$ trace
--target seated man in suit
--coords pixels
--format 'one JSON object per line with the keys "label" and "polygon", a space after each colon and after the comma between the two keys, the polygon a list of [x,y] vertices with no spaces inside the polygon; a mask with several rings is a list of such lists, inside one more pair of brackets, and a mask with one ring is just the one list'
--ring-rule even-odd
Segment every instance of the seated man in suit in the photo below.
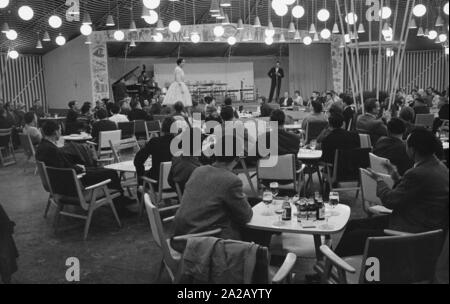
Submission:
{"label": "seated man in suit", "polygon": [[407,139],[407,153],[415,164],[402,178],[392,165],[388,165],[387,169],[391,172],[391,176],[395,183],[395,187],[391,190],[379,174],[371,171],[372,178],[377,181],[377,195],[384,206],[394,211],[391,215],[350,221],[342,238],[336,249],[336,253],[340,256],[362,255],[367,237],[384,236],[384,228],[409,233],[419,233],[441,229],[448,230],[449,220],[449,172],[445,165],[437,159],[436,154],[440,148],[440,142],[432,133],[424,129],[415,129]]}
{"label": "seated man in suit", "polygon": [[90,167],[85,167],[86,163],[82,164],[82,156],[78,155],[68,154],[64,148],[58,148],[57,143],[61,135],[60,127],[55,121],[47,121],[42,128],[44,137],[36,151],[36,159],[42,162],[49,167],[74,169],[77,174],[85,174],[81,179],[83,185],[87,187],[104,181],[110,179],[112,183],[108,184],[108,188],[117,190],[123,193],[119,177],[116,171],[102,168]]}
{"label": "seated man in suit", "polygon": [[[243,184],[240,178],[232,172],[235,162],[236,156],[226,156],[226,153],[219,153],[222,155],[216,155],[216,161],[213,165],[203,166],[196,169],[192,174],[186,185],[185,190],[180,207],[175,216],[174,227],[174,236],[184,235],[209,231],[214,229],[221,228],[222,232],[215,237],[226,239],[239,240],[243,240],[243,236],[242,231],[246,224],[251,220],[253,213],[252,209],[243,191]],[[172,240],[171,244],[174,249],[180,252],[184,252],[185,243],[180,242],[176,242]],[[224,136],[218,140],[222,141],[223,152],[225,152],[225,143],[228,142],[226,136]]]}
{"label": "seated man in suit", "polygon": [[430,114],[430,108],[427,104],[425,100],[419,97],[414,100],[413,108],[415,113],[415,115],[420,114]]}
{"label": "seated man in suit", "polygon": [[380,110],[380,103],[376,99],[372,98],[373,99],[368,99],[365,103],[365,108],[366,114],[359,116],[357,121],[356,128],[358,132],[362,132],[370,135],[371,141],[372,143],[376,143],[381,136],[387,136],[387,128],[383,120],[378,118]]}
{"label": "seated man in suit", "polygon": [[381,137],[375,145],[374,148],[373,153],[378,156],[384,158],[389,159],[392,164],[396,166],[400,175],[403,176],[407,170],[411,169],[414,164],[412,160],[408,156],[406,150],[406,145],[403,140],[403,136],[406,132],[406,128],[405,124],[402,120],[397,118],[392,118],[388,123],[388,137]]}
{"label": "seated man in suit", "polygon": [[128,117],[129,121],[134,121],[139,120],[150,121],[152,118],[147,112],[143,110],[141,105],[139,101],[138,100],[134,100],[130,102],[131,111],[128,113]]}
{"label": "seated man in suit", "polygon": [[271,122],[278,122],[278,130],[273,130],[266,133],[261,136],[266,136],[266,145],[270,144],[270,137],[273,132],[278,132],[278,155],[282,156],[283,155],[287,155],[292,154],[296,155],[299,153],[300,145],[300,136],[291,132],[286,131],[284,128],[286,117],[285,113],[281,110],[275,110],[271,116]]}
{"label": "seated man in suit", "polygon": [[330,132],[323,140],[321,144],[322,150],[323,152],[322,159],[325,163],[334,164],[335,154],[337,150],[342,150],[355,149],[360,147],[360,142],[358,134],[350,132],[344,129],[343,128],[344,122],[344,118],[342,114],[338,113],[335,113],[328,118],[330,128]]}
{"label": "seated man in suit", "polygon": [[292,106],[294,102],[292,98],[289,96],[289,92],[285,92],[283,97],[281,98],[280,99],[279,103],[281,107],[290,107]]}
{"label": "seated man in suit", "polygon": [[94,142],[98,143],[99,137],[100,132],[111,131],[117,130],[117,124],[113,122],[108,119],[108,115],[106,109],[101,108],[97,111],[96,115],[99,120],[94,123],[92,127],[91,135],[94,141]]}

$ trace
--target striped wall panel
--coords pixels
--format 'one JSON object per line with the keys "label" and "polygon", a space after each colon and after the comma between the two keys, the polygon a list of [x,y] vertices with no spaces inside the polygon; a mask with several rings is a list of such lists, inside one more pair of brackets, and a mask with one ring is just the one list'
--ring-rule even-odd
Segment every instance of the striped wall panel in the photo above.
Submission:
{"label": "striped wall panel", "polygon": [[21,55],[18,59],[14,60],[10,59],[4,54],[0,53],[0,98],[5,102],[10,102],[14,105],[18,103],[23,103],[28,111],[35,99],[40,99],[45,109],[47,104],[44,80],[44,74],[42,56],[29,56]]}
{"label": "striped wall panel", "polygon": [[[449,70],[449,62],[448,56],[444,54],[444,51],[438,50],[432,50],[430,51],[410,51],[405,54],[402,67],[402,72],[400,76],[398,88],[403,88],[408,92],[415,87],[423,89],[431,86],[440,91],[446,90],[448,86],[449,80],[448,76]],[[372,58],[373,71],[372,80],[372,85],[369,73],[369,68],[370,62],[369,53],[362,53],[360,56],[362,80],[364,91],[368,91],[375,90],[376,86],[378,59],[377,53],[373,51]],[[389,58],[383,56],[381,67],[382,70],[381,91],[389,91],[393,82],[393,75],[397,58],[396,56]],[[344,81],[344,88],[350,88],[351,86],[347,66],[345,64]]]}

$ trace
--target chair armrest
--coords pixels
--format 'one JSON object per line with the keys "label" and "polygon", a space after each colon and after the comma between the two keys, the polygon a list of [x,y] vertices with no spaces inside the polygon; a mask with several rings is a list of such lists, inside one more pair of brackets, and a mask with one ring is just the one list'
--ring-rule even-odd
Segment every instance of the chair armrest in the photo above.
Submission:
{"label": "chair armrest", "polygon": [[296,171],[297,174],[299,174],[303,172],[305,170],[306,166],[305,164],[302,164],[301,168]]}
{"label": "chair armrest", "polygon": [[165,223],[166,223],[174,221],[175,217],[176,216],[172,216],[167,218],[162,219],[162,222]]}
{"label": "chair armrest", "polygon": [[391,230],[388,229],[384,230],[384,233],[389,236],[409,236],[414,234],[411,233],[401,232],[399,231]]}
{"label": "chair armrest", "polygon": [[86,141],[87,144],[90,145],[97,146],[98,144],[94,142],[90,141]]}
{"label": "chair armrest", "polygon": [[79,179],[83,178],[86,174],[87,173],[81,173],[83,174],[78,174],[77,177],[77,179]]}
{"label": "chair armrest", "polygon": [[92,190],[108,185],[110,182],[111,184],[111,179],[107,179],[109,180],[106,180],[97,184],[90,186],[85,188],[85,190],[90,191],[88,190]]}
{"label": "chair armrest", "polygon": [[114,158],[104,158],[102,159],[97,159],[96,161],[101,163],[105,162],[104,163],[110,162],[114,162]]}
{"label": "chair armrest", "polygon": [[222,229],[220,228],[213,230],[196,234],[192,234],[180,236],[173,237],[173,240],[178,241],[186,241],[191,238],[198,237],[202,237],[213,236],[218,234],[222,232]]}
{"label": "chair armrest", "polygon": [[155,180],[144,176],[142,178],[143,181],[151,184],[156,184],[159,182]]}
{"label": "chair armrest", "polygon": [[272,281],[273,284],[278,284],[285,280],[292,271],[297,259],[296,255],[292,253],[288,253],[282,265],[273,278]]}
{"label": "chair armrest", "polygon": [[328,246],[324,245],[320,246],[320,250],[325,257],[336,267],[350,273],[356,273],[356,269],[350,265],[341,258],[334,253]]}

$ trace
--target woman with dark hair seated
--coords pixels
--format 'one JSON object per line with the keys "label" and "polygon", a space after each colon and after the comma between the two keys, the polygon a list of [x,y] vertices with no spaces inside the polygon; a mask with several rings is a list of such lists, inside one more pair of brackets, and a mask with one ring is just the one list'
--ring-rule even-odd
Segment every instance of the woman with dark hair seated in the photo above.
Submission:
{"label": "woman with dark hair seated", "polygon": [[79,120],[78,122],[78,116],[77,112],[73,111],[69,111],[66,118],[65,130],[65,134],[67,135],[76,134],[80,134],[84,129],[83,122],[82,124]]}

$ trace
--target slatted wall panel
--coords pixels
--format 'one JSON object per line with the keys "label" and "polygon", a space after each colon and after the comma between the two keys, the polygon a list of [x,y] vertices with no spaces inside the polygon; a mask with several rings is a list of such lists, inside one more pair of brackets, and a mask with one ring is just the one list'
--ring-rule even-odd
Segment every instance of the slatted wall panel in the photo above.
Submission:
{"label": "slatted wall panel", "polygon": [[[399,81],[399,88],[403,88],[408,92],[416,86],[423,89],[431,86],[440,91],[447,89],[449,80],[448,76],[449,68],[448,56],[444,54],[444,51],[436,50],[430,51],[411,51],[406,53],[403,62],[402,72]],[[375,51],[372,55],[372,62],[373,66],[372,71],[373,74],[372,78],[373,84],[370,84],[369,67],[370,62],[369,53],[362,53],[360,56],[362,80],[364,91],[369,91],[376,88],[377,82],[378,57]],[[393,82],[393,77],[397,56],[389,57],[383,56],[381,68],[381,90],[387,91],[390,90],[390,86]],[[347,65],[345,65],[344,80],[344,88],[350,88],[351,86]]]}
{"label": "slatted wall panel", "polygon": [[41,56],[28,56],[22,55],[17,59],[13,60],[9,58],[4,54],[0,54],[0,99],[13,104],[22,103],[25,105],[27,110],[31,107],[32,103],[35,99],[40,99],[43,104],[44,108],[47,108],[46,95],[44,81],[43,61]]}

